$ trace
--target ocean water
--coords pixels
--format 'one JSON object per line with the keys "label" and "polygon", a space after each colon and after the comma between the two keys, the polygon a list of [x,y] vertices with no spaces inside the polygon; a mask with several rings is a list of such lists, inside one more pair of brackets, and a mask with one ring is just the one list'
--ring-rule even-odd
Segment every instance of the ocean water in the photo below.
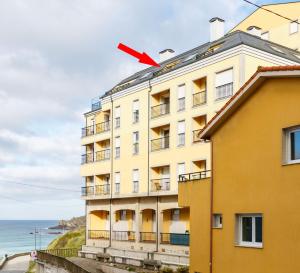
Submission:
{"label": "ocean water", "polygon": [[[55,220],[0,220],[0,257],[3,257],[6,253],[7,255],[23,252],[31,251],[35,249],[35,243],[36,245],[36,249],[43,249],[48,246],[49,243],[59,235],[55,234],[49,234],[49,232],[54,232],[58,230],[48,230],[49,227],[56,226],[59,221]],[[36,237],[34,234],[35,228],[37,230]],[[36,238],[36,244],[35,241],[35,236]]]}

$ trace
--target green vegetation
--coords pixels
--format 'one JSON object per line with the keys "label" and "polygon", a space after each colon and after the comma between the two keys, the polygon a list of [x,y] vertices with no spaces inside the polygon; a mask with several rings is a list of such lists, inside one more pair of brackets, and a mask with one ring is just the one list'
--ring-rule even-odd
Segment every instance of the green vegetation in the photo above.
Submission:
{"label": "green vegetation", "polygon": [[29,264],[29,266],[26,272],[27,273],[35,273],[36,271],[36,263],[34,261],[30,261]]}
{"label": "green vegetation", "polygon": [[174,273],[173,269],[169,267],[165,266],[160,269],[160,273]]}
{"label": "green vegetation", "polygon": [[180,266],[176,269],[176,273],[189,273],[189,267],[185,266]]}
{"label": "green vegetation", "polygon": [[83,228],[79,228],[81,229],[71,230],[55,239],[49,244],[47,249],[51,250],[54,249],[74,249],[72,248],[80,249],[81,247],[85,242],[85,229]]}

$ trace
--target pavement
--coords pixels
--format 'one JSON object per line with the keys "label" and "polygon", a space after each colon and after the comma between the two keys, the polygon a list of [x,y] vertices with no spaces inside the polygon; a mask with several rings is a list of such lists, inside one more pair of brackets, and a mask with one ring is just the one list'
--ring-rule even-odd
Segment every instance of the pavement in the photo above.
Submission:
{"label": "pavement", "polygon": [[30,257],[31,256],[27,255],[25,256],[21,256],[13,259],[7,262],[2,270],[0,270],[1,273],[25,273],[27,270],[29,265]]}

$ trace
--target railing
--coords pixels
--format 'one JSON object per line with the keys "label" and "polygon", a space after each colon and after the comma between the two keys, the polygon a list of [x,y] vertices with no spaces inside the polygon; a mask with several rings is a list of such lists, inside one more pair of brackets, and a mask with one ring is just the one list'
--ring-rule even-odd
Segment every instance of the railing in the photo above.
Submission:
{"label": "railing", "polygon": [[203,171],[191,173],[179,175],[179,182],[184,182],[196,180],[199,180],[211,177],[211,171],[209,170],[205,170],[207,171]]}
{"label": "railing", "polygon": [[105,184],[103,185],[96,185],[95,188],[95,195],[108,195],[110,192],[110,184]]}
{"label": "railing", "polygon": [[151,118],[153,118],[168,114],[170,113],[170,104],[168,103],[164,104],[162,104],[155,106],[151,107]]}
{"label": "railing", "polygon": [[176,245],[189,246],[189,233],[179,234],[181,233],[161,233],[161,244],[167,244]]}
{"label": "railing", "polygon": [[112,232],[113,238],[113,240],[118,241],[135,241],[135,232],[133,231],[114,231]]}
{"label": "railing", "polygon": [[110,159],[110,149],[106,149],[104,150],[103,150],[96,152],[96,156],[95,160],[97,161],[101,161]]}
{"label": "railing", "polygon": [[181,111],[185,109],[185,97],[181,98],[179,98],[178,101],[178,111]]}
{"label": "railing", "polygon": [[178,146],[184,146],[185,144],[185,133],[182,133],[178,134]]}
{"label": "railing", "polygon": [[83,154],[81,158],[81,164],[85,164],[90,163],[94,161],[94,154],[92,153],[86,153],[88,154]]}
{"label": "railing", "polygon": [[140,242],[149,243],[155,243],[156,241],[156,232],[140,232]]}
{"label": "railing", "polygon": [[133,146],[133,154],[135,155],[139,153],[139,143],[134,143]]}
{"label": "railing", "polygon": [[170,178],[163,178],[161,179],[152,179],[151,182],[151,190],[152,192],[165,191],[169,191],[170,189]]}
{"label": "railing", "polygon": [[50,254],[55,256],[64,257],[77,257],[78,255],[78,250],[77,248],[73,248],[71,249],[54,249],[40,250],[44,253]]}
{"label": "railing", "polygon": [[139,189],[139,181],[133,181],[133,193],[138,193]]}
{"label": "railing", "polygon": [[133,123],[135,123],[139,122],[139,111],[137,110],[133,112]]}
{"label": "railing", "polygon": [[96,239],[109,240],[110,236],[110,231],[108,230],[88,230],[88,238],[91,239]]}
{"label": "railing", "polygon": [[[63,257],[64,256],[59,256],[49,253],[48,254],[48,250],[46,251],[37,251],[37,258],[39,261],[54,265],[55,266],[60,268],[64,268],[67,272],[78,273],[89,273],[89,272],[78,265]],[[73,251],[72,249],[71,253]]]}
{"label": "railing", "polygon": [[200,142],[201,140],[199,136],[199,134],[204,130],[202,129],[197,129],[199,130],[194,130],[193,133],[193,142]]}
{"label": "railing", "polygon": [[84,137],[94,135],[94,125],[93,125],[91,126],[90,126],[82,128],[82,137]]}
{"label": "railing", "polygon": [[92,103],[92,111],[94,111],[100,109],[101,109],[101,104],[99,100],[98,102]]}
{"label": "railing", "polygon": [[89,186],[87,187],[83,187],[81,188],[82,196],[87,196],[94,195],[94,188],[93,186]]}
{"label": "railing", "polygon": [[206,94],[206,91],[207,90],[203,91],[193,94],[193,106],[197,106],[200,105],[205,104],[207,99],[206,96],[207,92]]}
{"label": "railing", "polygon": [[216,87],[216,96],[217,100],[220,99],[226,98],[227,97],[232,96],[233,92],[233,83],[229,83],[221,86]]}
{"label": "railing", "polygon": [[151,140],[151,151],[155,151],[164,149],[168,149],[169,147],[169,136],[167,136],[160,138]]}
{"label": "railing", "polygon": [[108,131],[110,130],[110,121],[104,121],[106,122],[99,123],[95,125],[96,129],[95,128],[96,134]]}

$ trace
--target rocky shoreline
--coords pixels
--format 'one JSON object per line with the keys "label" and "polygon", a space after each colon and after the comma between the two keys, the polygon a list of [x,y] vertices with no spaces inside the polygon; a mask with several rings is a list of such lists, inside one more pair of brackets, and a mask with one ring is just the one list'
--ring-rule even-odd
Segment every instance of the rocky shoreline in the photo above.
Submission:
{"label": "rocky shoreline", "polygon": [[54,230],[73,230],[78,228],[85,227],[85,217],[83,216],[79,217],[73,217],[72,219],[68,220],[60,220],[57,226],[50,227],[47,229]]}

